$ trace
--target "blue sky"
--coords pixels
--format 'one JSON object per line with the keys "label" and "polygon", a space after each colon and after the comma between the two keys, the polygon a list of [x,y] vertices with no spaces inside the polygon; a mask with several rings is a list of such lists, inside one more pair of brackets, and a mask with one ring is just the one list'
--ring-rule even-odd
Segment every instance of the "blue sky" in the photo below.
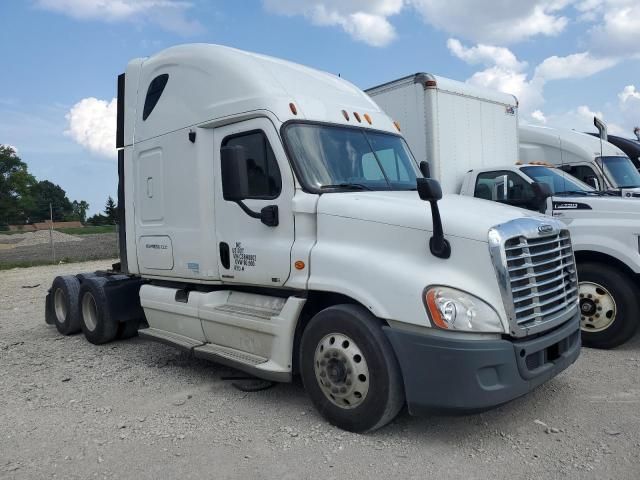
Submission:
{"label": "blue sky", "polygon": [[589,128],[595,112],[610,124],[610,132],[631,136],[631,129],[640,122],[640,2],[628,0],[246,0],[3,0],[0,5],[3,27],[0,33],[0,55],[4,67],[0,76],[0,143],[12,145],[37,177],[59,183],[72,199],[89,201],[91,214],[102,210],[107,196],[116,194],[117,176],[113,147],[115,80],[130,58],[148,56],[173,44],[193,42],[217,43],[276,56],[335,73],[364,88],[421,70],[517,94],[521,102],[520,120],[577,129]]}

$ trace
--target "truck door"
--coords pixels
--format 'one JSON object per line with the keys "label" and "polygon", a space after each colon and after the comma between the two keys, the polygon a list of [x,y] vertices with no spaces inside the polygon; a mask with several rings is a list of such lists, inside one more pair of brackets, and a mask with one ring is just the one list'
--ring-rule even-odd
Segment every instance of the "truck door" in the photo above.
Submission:
{"label": "truck door", "polygon": [[[292,200],[295,188],[293,175],[274,125],[267,118],[258,118],[218,128],[214,132],[215,220],[221,278],[223,282],[249,284],[276,287],[284,284],[290,273],[290,258],[294,237],[294,223],[292,211]],[[246,198],[241,202],[225,200],[221,166],[221,149],[231,147],[237,152],[246,170],[247,190]],[[266,206],[271,213],[277,212],[277,225],[268,225],[259,218],[255,218],[250,214],[259,214]]]}

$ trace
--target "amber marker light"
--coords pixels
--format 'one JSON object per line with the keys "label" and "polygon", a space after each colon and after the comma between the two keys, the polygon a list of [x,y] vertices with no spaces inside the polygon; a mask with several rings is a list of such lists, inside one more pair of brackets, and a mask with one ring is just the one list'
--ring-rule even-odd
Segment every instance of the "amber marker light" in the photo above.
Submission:
{"label": "amber marker light", "polygon": [[305,264],[303,261],[299,260],[297,261],[296,261],[294,265],[297,270],[302,270],[305,268]]}
{"label": "amber marker light", "polygon": [[365,120],[371,125],[372,124],[372,120],[370,116],[368,115],[370,114],[365,113],[364,116]]}
{"label": "amber marker light", "polygon": [[394,121],[393,124],[398,131],[399,133],[401,130],[400,125],[398,121]]}
{"label": "amber marker light", "polygon": [[448,323],[444,320],[436,302],[436,297],[437,289],[430,289],[426,294],[426,302],[432,321],[439,327],[443,329],[449,329]]}
{"label": "amber marker light", "polygon": [[343,118],[344,116],[345,120],[349,121],[349,115],[347,111],[346,110],[342,110]]}
{"label": "amber marker light", "polygon": [[289,105],[291,112],[295,115],[297,115],[297,109],[294,103],[290,103]]}
{"label": "amber marker light", "polygon": [[361,123],[361,118],[358,112],[353,112],[353,114],[358,123]]}

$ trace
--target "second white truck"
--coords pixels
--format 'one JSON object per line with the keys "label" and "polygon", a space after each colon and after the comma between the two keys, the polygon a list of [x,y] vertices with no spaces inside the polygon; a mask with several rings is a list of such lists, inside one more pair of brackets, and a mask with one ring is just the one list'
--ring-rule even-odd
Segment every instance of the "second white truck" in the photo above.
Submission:
{"label": "second white truck", "polygon": [[[398,121],[414,155],[429,162],[431,174],[450,192],[502,203],[553,216],[565,223],[571,233],[579,274],[582,339],[586,346],[611,348],[622,344],[634,335],[640,322],[640,203],[596,190],[551,165],[516,165],[519,159],[517,101],[513,96],[428,74],[417,74],[367,90],[370,96],[393,118]],[[520,137],[520,153],[525,152],[526,161],[549,160],[541,145],[524,146]],[[572,132],[567,134],[589,144],[594,151],[590,165],[597,161],[595,149],[600,149],[600,141],[588,135]],[[619,157],[616,148],[615,155],[605,149],[606,161],[616,162],[618,158],[631,168],[630,176],[639,174],[626,156]],[[536,271],[532,264],[523,261],[518,270],[524,276]],[[533,127],[532,131],[554,138],[556,130]],[[570,157],[564,152],[566,162],[577,165],[588,162]],[[474,204],[476,215],[482,216],[487,205]],[[554,279],[550,276],[543,279],[544,284],[553,285]],[[543,253],[535,258],[546,261]],[[561,151],[555,151],[561,164]],[[534,141],[528,135],[524,140]]]}

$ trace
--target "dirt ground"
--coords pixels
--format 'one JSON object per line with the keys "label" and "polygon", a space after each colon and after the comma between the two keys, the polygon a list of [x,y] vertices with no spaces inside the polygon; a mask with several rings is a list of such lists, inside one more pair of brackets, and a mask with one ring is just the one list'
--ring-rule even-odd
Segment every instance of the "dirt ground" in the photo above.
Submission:
{"label": "dirt ground", "polygon": [[[118,255],[117,233],[100,233],[75,236],[74,241],[56,242],[54,246],[56,262],[62,261],[66,263],[70,261],[87,261],[114,257]],[[20,246],[15,243],[19,240],[12,235],[2,235],[0,239],[0,265],[18,262],[39,262],[52,260],[51,245],[47,242],[34,245]]]}
{"label": "dirt ground", "polygon": [[640,337],[613,351],[584,350],[575,365],[529,395],[497,409],[473,416],[413,418],[403,413],[394,423],[371,435],[345,433],[325,423],[313,409],[300,384],[280,385],[262,392],[244,393],[221,378],[234,373],[229,368],[189,358],[173,348],[137,338],[96,347],[85,341],[82,335],[63,337],[44,323],[44,297],[55,275],[107,268],[111,261],[17,269],[0,272],[0,478],[126,478],[145,479],[168,478],[194,479],[205,478],[351,479],[388,478],[532,479],[549,478],[590,479],[640,479]]}

